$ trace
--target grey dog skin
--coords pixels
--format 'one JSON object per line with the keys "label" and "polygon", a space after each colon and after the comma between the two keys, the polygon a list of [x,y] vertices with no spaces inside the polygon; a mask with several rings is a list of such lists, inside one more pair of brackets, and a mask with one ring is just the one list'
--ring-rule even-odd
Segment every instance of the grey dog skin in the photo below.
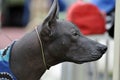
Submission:
{"label": "grey dog skin", "polygon": [[[73,62],[79,64],[87,62],[89,62],[97,60],[102,57],[102,56],[105,52],[107,49],[107,47],[106,46],[99,43],[91,40],[82,35],[79,30],[75,25],[68,21],[63,20],[59,20],[58,17],[59,12],[58,1],[56,0],[54,0],[53,4],[47,16],[41,25],[38,26],[38,29],[39,35],[42,41],[45,57],[47,66],[50,68],[50,67],[63,62]],[[41,50],[36,32],[34,29],[32,32],[28,33],[14,44],[13,48],[11,53],[10,64],[12,71],[17,78],[19,80],[39,80],[46,70],[46,69],[43,63]]]}

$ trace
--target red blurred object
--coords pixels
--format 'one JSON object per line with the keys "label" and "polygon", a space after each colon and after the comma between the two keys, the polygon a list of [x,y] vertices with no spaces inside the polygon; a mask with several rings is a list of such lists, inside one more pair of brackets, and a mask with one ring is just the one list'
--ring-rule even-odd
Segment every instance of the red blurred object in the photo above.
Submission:
{"label": "red blurred object", "polygon": [[89,3],[85,3],[79,0],[80,1],[78,1],[69,7],[67,14],[67,20],[71,21],[72,22],[78,26],[81,31],[84,35],[101,34],[105,33],[106,29],[105,28],[106,21],[105,23],[105,15],[101,14],[103,13],[101,12],[100,11],[95,5]]}

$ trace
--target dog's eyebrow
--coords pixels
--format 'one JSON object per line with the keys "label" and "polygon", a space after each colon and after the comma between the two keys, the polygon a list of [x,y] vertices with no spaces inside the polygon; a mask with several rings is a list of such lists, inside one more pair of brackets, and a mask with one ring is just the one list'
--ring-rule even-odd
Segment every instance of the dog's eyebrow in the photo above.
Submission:
{"label": "dog's eyebrow", "polygon": [[73,27],[70,31],[71,33],[75,33],[79,35],[80,35],[80,32],[77,28]]}
{"label": "dog's eyebrow", "polygon": [[71,24],[74,26],[72,27],[77,27],[77,25],[71,22]]}
{"label": "dog's eyebrow", "polygon": [[79,32],[79,28],[78,30],[76,26],[75,27],[73,26],[71,30],[78,32]]}

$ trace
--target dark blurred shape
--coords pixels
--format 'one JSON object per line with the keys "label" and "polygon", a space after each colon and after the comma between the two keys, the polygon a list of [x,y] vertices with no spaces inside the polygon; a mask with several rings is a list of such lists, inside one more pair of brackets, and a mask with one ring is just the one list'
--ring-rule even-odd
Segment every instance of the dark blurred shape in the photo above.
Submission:
{"label": "dark blurred shape", "polygon": [[112,12],[107,15],[108,16],[112,19],[111,20],[107,20],[107,24],[111,25],[109,26],[111,27],[107,30],[110,37],[114,38],[114,30],[115,18],[115,9],[112,10],[114,11],[110,11]]}
{"label": "dark blurred shape", "polygon": [[108,31],[109,35],[113,38],[114,38],[114,24],[113,22],[112,26]]}
{"label": "dark blurred shape", "polygon": [[[29,12],[28,8],[29,10],[28,6],[29,7],[27,3],[28,3],[28,0],[3,0],[3,3],[2,8],[3,6],[2,13],[2,26],[20,26],[21,27],[27,25],[29,17],[29,13],[28,10]],[[24,14],[28,13],[27,14],[27,15]]]}
{"label": "dark blurred shape", "polygon": [[67,19],[77,25],[82,33],[85,35],[100,34],[101,34],[105,33],[106,29],[105,28],[105,20],[104,16],[106,15],[103,15],[99,9],[94,5],[89,3],[85,3],[79,0],[80,1],[78,1],[69,7],[67,15]]}

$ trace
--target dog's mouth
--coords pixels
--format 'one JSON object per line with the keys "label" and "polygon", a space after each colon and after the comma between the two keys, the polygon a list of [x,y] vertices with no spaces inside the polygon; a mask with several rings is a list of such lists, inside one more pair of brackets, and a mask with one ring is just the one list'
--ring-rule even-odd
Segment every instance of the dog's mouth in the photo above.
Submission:
{"label": "dog's mouth", "polygon": [[78,61],[76,58],[74,58],[70,61],[73,62],[74,62],[78,64],[82,64],[83,63],[95,61],[100,59],[103,55],[101,54],[97,55],[93,55],[95,56],[91,55],[84,57],[79,57]]}

